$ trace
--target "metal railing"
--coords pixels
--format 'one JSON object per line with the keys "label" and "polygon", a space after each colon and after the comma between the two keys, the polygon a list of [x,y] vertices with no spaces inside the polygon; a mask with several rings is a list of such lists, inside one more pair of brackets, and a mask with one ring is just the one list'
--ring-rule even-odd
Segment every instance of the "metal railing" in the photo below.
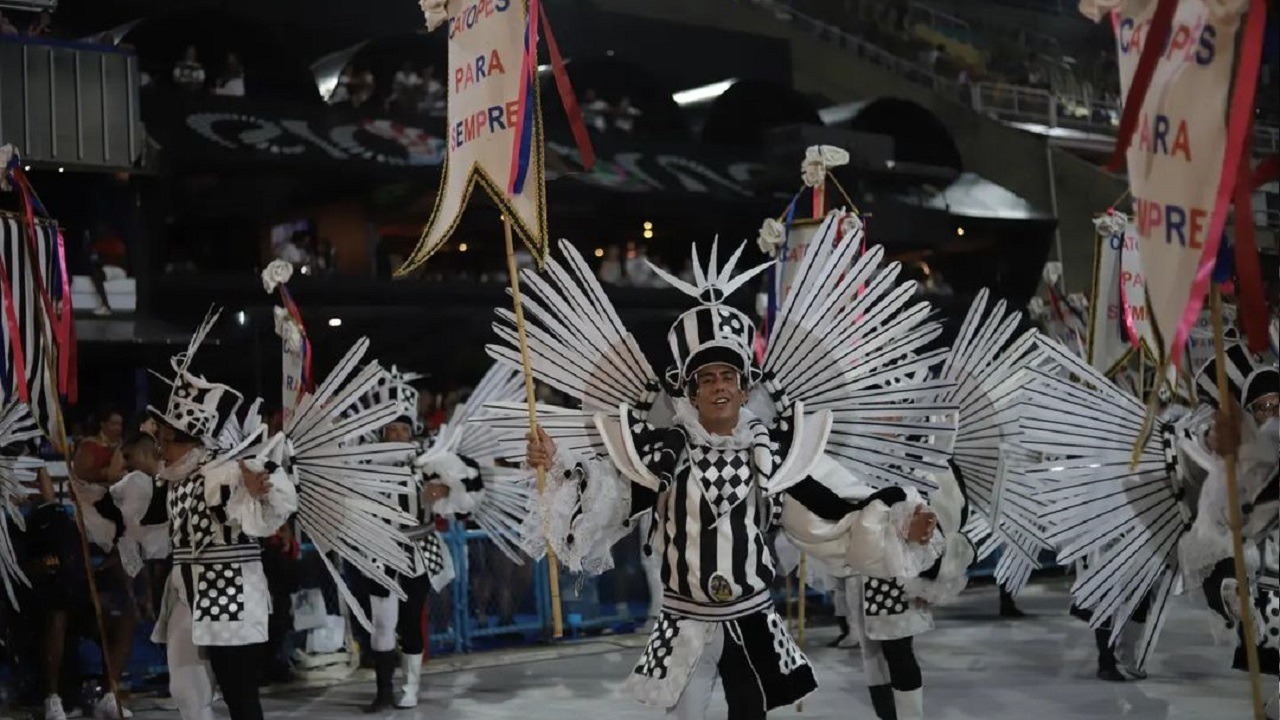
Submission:
{"label": "metal railing", "polygon": [[[849,50],[867,62],[892,71],[908,81],[951,97],[980,113],[1001,121],[1040,125],[1049,128],[1066,128],[1103,135],[1115,135],[1120,115],[1120,103],[1057,93],[1048,90],[1002,83],[963,84],[939,76],[919,63],[899,56],[872,44],[826,21],[818,20],[798,10],[788,0],[753,0],[756,5],[773,11],[778,18],[785,18],[797,28]],[[1255,125],[1252,145],[1255,153],[1266,154],[1280,151],[1280,127]]]}

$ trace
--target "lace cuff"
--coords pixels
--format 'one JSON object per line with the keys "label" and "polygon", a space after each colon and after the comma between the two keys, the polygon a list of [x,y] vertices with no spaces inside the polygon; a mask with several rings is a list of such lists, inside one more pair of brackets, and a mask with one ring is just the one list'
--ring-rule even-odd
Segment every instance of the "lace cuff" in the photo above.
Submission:
{"label": "lace cuff", "polygon": [[581,459],[573,453],[561,451],[547,473],[546,492],[540,499],[534,494],[531,510],[521,530],[523,548],[531,557],[540,558],[549,545],[560,561],[571,571],[597,575],[613,567],[611,547],[630,530],[627,515],[630,503],[630,486],[610,463],[599,458]]}
{"label": "lace cuff", "polygon": [[237,524],[245,534],[253,537],[265,538],[274,535],[297,509],[298,500],[295,487],[286,473],[282,470],[277,470],[270,475],[271,488],[263,498],[254,498],[239,481],[235,483],[225,507],[227,517],[229,521]]}

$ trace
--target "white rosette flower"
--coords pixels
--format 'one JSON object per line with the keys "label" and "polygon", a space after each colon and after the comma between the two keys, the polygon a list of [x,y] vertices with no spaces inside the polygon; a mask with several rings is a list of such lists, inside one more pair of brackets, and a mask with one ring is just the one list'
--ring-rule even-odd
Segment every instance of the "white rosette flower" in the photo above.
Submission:
{"label": "white rosette flower", "polygon": [[294,269],[291,263],[282,259],[273,260],[263,271],[261,275],[265,292],[269,294],[274,292],[276,288],[287,283],[291,279]]}
{"label": "white rosette flower", "polygon": [[1130,219],[1124,214],[1119,212],[1111,211],[1093,220],[1098,236],[1105,238],[1109,238],[1118,235],[1123,235],[1127,228]]}
{"label": "white rosette flower", "polygon": [[1042,279],[1047,285],[1056,286],[1058,282],[1062,277],[1063,267],[1061,262],[1052,261],[1046,263],[1042,272]]}
{"label": "white rosette flower", "polygon": [[823,184],[830,169],[848,164],[850,159],[849,153],[842,148],[826,145],[817,145],[806,148],[805,158],[801,165],[803,183],[808,187],[815,188]]}
{"label": "white rosette flower", "polygon": [[1047,317],[1047,307],[1045,301],[1040,296],[1033,296],[1029,301],[1027,305],[1027,311],[1029,316],[1034,320],[1039,320]]}
{"label": "white rosette flower", "polygon": [[845,213],[840,222],[841,235],[846,236],[853,234],[861,230],[864,224],[857,212],[850,211]]}
{"label": "white rosette flower", "polygon": [[424,14],[427,30],[432,31],[447,21],[450,15],[449,3],[448,0],[420,0],[420,6]]}
{"label": "white rosette flower", "polygon": [[759,231],[757,243],[762,252],[772,257],[776,255],[779,248],[784,244],[786,237],[786,230],[784,224],[773,218],[768,218],[763,223]]}
{"label": "white rosette flower", "polygon": [[287,351],[291,353],[298,353],[302,350],[303,338],[301,328],[297,325],[289,311],[277,305],[274,309],[275,332],[282,340]]}
{"label": "white rosette flower", "polygon": [[1089,303],[1088,299],[1083,293],[1073,293],[1068,295],[1067,300],[1068,305],[1082,315],[1087,314]]}

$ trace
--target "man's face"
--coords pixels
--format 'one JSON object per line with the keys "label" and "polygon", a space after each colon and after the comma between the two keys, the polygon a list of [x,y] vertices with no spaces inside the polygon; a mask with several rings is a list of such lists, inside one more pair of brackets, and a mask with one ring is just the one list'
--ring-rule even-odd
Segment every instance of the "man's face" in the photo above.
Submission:
{"label": "man's face", "polygon": [[165,424],[159,424],[157,439],[161,457],[167,465],[173,465],[182,459],[190,449],[190,445],[176,441],[177,432]]}
{"label": "man's face", "polygon": [[123,419],[120,414],[113,413],[103,420],[100,431],[105,438],[114,443],[118,443],[123,433]]}
{"label": "man's face", "polygon": [[412,429],[407,423],[401,422],[393,422],[384,427],[383,434],[384,440],[388,442],[410,442],[412,439]]}
{"label": "man's face", "polygon": [[1274,393],[1270,393],[1259,398],[1250,404],[1248,408],[1256,423],[1261,427],[1269,420],[1280,416],[1280,394]]}
{"label": "man's face", "polygon": [[717,363],[705,366],[696,371],[694,377],[694,387],[692,401],[698,412],[700,421],[710,428],[731,428],[736,426],[740,410],[746,399],[746,394],[741,385],[740,373],[729,365]]}

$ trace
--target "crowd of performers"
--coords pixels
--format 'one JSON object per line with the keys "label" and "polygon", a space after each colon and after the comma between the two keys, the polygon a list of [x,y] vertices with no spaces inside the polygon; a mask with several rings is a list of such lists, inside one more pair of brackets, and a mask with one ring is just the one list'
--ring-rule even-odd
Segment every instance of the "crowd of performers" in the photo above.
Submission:
{"label": "crowd of performers", "polygon": [[[1280,387],[1274,358],[1253,357],[1236,343],[1227,354],[1228,394],[1219,395],[1213,366],[1199,369],[1194,399],[1170,391],[1152,431],[1143,433],[1145,404],[1028,324],[1022,313],[979,293],[949,348],[938,346],[944,328],[879,246],[864,247],[861,226],[831,214],[820,226],[760,347],[754,321],[729,301],[767,266],[735,274],[742,247],[723,263],[714,244],[705,265],[694,247],[692,281],[653,271],[695,300],[669,331],[670,362],[658,373],[624,326],[581,254],[563,241],[543,272],[526,271],[529,364],[536,379],[573,398],[574,407],[540,406],[538,430],[529,431],[515,315],[499,308],[493,367],[443,430],[428,441],[420,438],[412,376],[365,361],[368,341],[359,341],[322,383],[295,399],[280,431],[269,433],[238,392],[193,372],[198,351],[218,316],[212,314],[173,363],[167,399],[151,409],[151,434],[128,444],[140,467],[80,505],[91,541],[116,551],[129,575],[153,558],[172,559],[152,639],[166,646],[172,692],[183,720],[211,719],[216,689],[234,720],[262,718],[256,674],[273,600],[262,566],[262,541],[290,522],[316,545],[353,617],[368,628],[376,682],[370,713],[417,706],[424,647],[422,605],[455,576],[450,553],[435,530],[438,517],[467,516],[515,559],[542,558],[549,549],[573,573],[600,574],[613,566],[612,545],[638,529],[657,589],[650,640],[625,682],[632,696],[677,718],[702,720],[720,684],[732,720],[759,718],[812,694],[820,680],[775,608],[771,590],[801,552],[834,592],[860,649],[873,711],[881,720],[925,718],[924,685],[912,638],[933,628],[932,608],[952,600],[966,587],[966,568],[998,551],[1004,615],[1047,549],[1077,567],[1073,612],[1088,621],[1097,638],[1100,679],[1141,679],[1172,595],[1184,594],[1204,603],[1221,629],[1258,649],[1264,672],[1276,676],[1280,632],[1277,587],[1277,405]],[[1223,457],[1236,457],[1255,635],[1246,638],[1238,605]],[[5,457],[0,472],[7,511],[35,489],[52,499],[32,460]],[[0,425],[6,447],[39,436],[24,408],[10,403]],[[14,564],[6,536],[3,576],[10,590],[31,580]],[[361,588],[347,588],[336,559],[362,575]],[[58,720],[61,710],[53,684],[45,716]],[[36,512],[27,523],[67,521]],[[545,475],[545,490],[535,492],[535,470]],[[113,695],[103,709],[124,713]]]}

